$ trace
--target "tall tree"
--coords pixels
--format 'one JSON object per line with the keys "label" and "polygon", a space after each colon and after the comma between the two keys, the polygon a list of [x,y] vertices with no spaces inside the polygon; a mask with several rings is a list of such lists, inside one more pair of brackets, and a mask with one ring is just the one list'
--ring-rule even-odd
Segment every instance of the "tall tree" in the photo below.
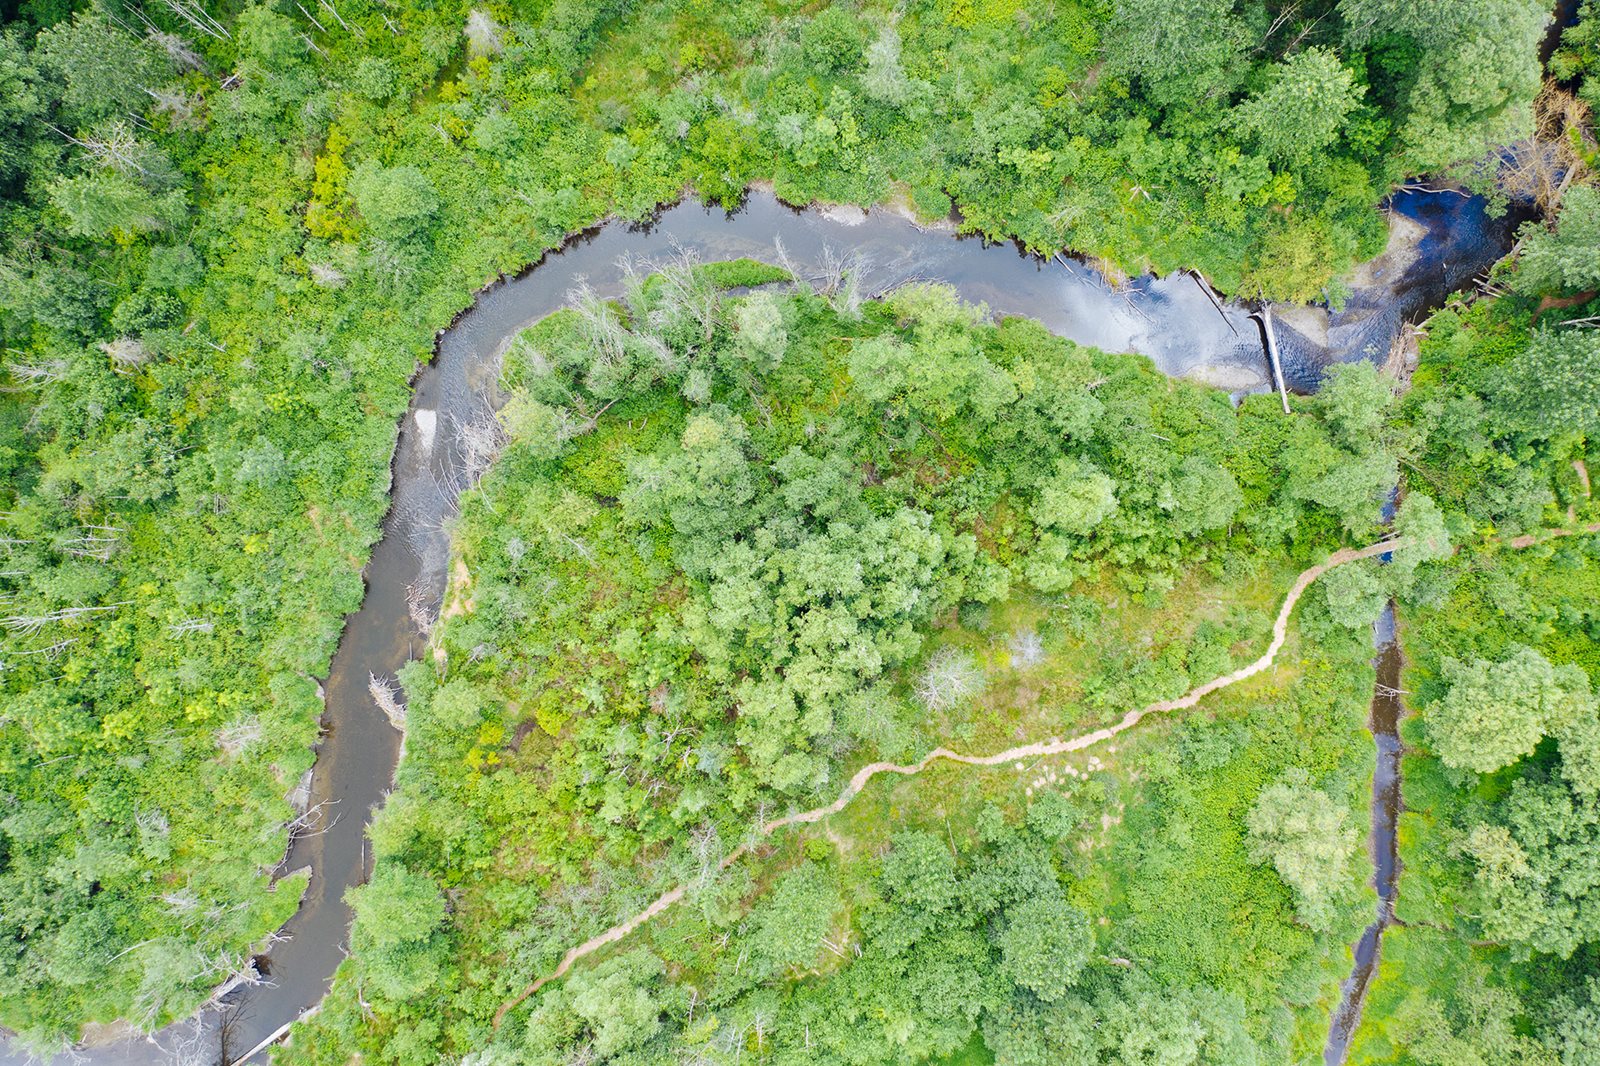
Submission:
{"label": "tall tree", "polygon": [[1540,83],[1538,45],[1551,13],[1544,0],[1436,0],[1427,4],[1401,0],[1340,0],[1339,10],[1345,20],[1347,40],[1358,46],[1381,40],[1408,42],[1412,49],[1399,72],[1396,89],[1404,109],[1398,126],[1399,166],[1413,172],[1436,168],[1480,155],[1493,146],[1510,142],[1531,132],[1532,102]]}
{"label": "tall tree", "polygon": [[1443,696],[1427,708],[1425,722],[1434,750],[1447,766],[1489,773],[1531,753],[1543,735],[1566,727],[1593,709],[1587,676],[1579,666],[1554,666],[1534,649],[1520,646],[1498,661],[1480,660],[1470,663],[1446,659],[1440,677],[1447,687]]}
{"label": "tall tree", "polygon": [[1262,151],[1276,162],[1301,167],[1336,141],[1349,114],[1360,102],[1364,89],[1356,84],[1354,74],[1330,49],[1312,48],[1296,54],[1275,67],[1267,86],[1234,109],[1234,119],[1242,131],[1254,138]]}
{"label": "tall tree", "polygon": [[1277,781],[1262,791],[1245,817],[1251,860],[1256,863],[1271,862],[1285,882],[1294,890],[1298,915],[1310,928],[1330,932],[1339,918],[1338,904],[1351,883],[1352,864],[1359,848],[1359,833],[1350,823],[1346,812],[1325,792],[1313,786],[1308,772],[1298,766],[1284,772]]}

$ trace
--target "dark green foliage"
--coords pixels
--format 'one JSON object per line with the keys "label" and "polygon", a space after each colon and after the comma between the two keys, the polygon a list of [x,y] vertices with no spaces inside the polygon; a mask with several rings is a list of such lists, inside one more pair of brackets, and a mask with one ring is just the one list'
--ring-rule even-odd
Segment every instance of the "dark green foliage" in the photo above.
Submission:
{"label": "dark green foliage", "polygon": [[1445,0],[1421,5],[1402,0],[1340,0],[1339,11],[1345,22],[1347,41],[1376,48],[1382,65],[1395,75],[1390,93],[1400,112],[1394,133],[1400,165],[1415,171],[1442,166],[1527,135],[1531,130],[1530,102],[1540,79],[1537,47],[1551,12],[1540,0]]}
{"label": "dark green foliage", "polygon": [[1600,334],[1593,330],[1562,330],[1540,329],[1533,334],[1525,351],[1512,358],[1497,382],[1491,397],[1509,424],[1534,436],[1549,437],[1575,433],[1590,437],[1600,432]]}

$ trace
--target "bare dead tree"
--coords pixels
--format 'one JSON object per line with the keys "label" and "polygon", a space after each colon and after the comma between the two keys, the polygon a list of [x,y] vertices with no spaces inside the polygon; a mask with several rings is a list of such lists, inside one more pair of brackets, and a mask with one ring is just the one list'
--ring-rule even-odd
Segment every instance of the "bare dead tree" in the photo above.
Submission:
{"label": "bare dead tree", "polygon": [[[325,820],[328,809],[339,801],[327,800],[309,807],[285,824],[290,842],[306,837],[320,836],[330,831],[337,823],[339,815],[335,814],[331,820]],[[277,829],[271,828],[263,832],[264,836],[276,835]]]}
{"label": "bare dead tree", "polygon": [[485,11],[479,8],[475,8],[470,11],[463,31],[473,56],[482,56],[500,52],[503,46],[501,41],[502,27]]}
{"label": "bare dead tree", "polygon": [[870,268],[870,261],[855,251],[841,253],[827,245],[823,251],[820,279],[820,288],[837,312],[849,318],[858,317],[863,294],[862,278]]}
{"label": "bare dead tree", "polygon": [[210,15],[197,0],[159,0],[163,5],[198,31],[217,40],[231,39],[231,34],[224,25]]}
{"label": "bare dead tree", "polygon": [[320,287],[331,288],[340,288],[347,282],[346,276],[332,265],[319,263],[309,263],[308,267],[314,283]]}
{"label": "bare dead tree", "polygon": [[296,0],[296,6],[319,31],[324,33],[328,32],[327,28],[301,4]]}
{"label": "bare dead tree", "polygon": [[816,292],[806,276],[790,256],[780,237],[774,237],[774,250],[780,266],[790,275],[792,284],[796,291],[811,295]]}
{"label": "bare dead tree", "polygon": [[260,739],[264,732],[260,719],[254,715],[249,715],[219,729],[216,735],[218,745],[228,756],[236,756]]}
{"label": "bare dead tree", "polygon": [[353,34],[358,37],[364,37],[366,33],[358,26],[353,26],[347,23],[329,0],[318,0],[319,6],[331,13],[345,31]]}
{"label": "bare dead tree", "polygon": [[56,359],[38,363],[11,362],[6,365],[6,370],[16,384],[2,391],[15,392],[42,387],[58,380],[64,375],[67,369],[67,364],[65,360]]}
{"label": "bare dead tree", "polygon": [[716,879],[723,853],[723,849],[718,831],[713,823],[706,822],[692,830],[690,836],[690,850],[696,868],[692,881],[695,892],[703,891]]}
{"label": "bare dead tree", "polygon": [[124,120],[115,119],[82,138],[72,135],[48,122],[43,124],[73,145],[81,149],[96,165],[122,173],[136,173],[143,175],[149,173],[141,160],[146,148]]}
{"label": "bare dead tree", "polygon": [[1011,654],[1013,664],[1022,667],[1033,667],[1044,660],[1044,650],[1041,638],[1035,630],[1023,629],[1012,634],[1008,641],[1008,649]]}
{"label": "bare dead tree", "polygon": [[75,620],[89,615],[111,611],[130,605],[131,601],[124,601],[116,604],[88,607],[77,607],[63,608],[40,615],[16,615],[0,620],[0,625],[13,632],[29,635],[37,633],[47,625],[57,622]]}
{"label": "bare dead tree", "polygon": [[108,526],[91,526],[81,528],[75,536],[59,541],[56,546],[61,553],[72,557],[92,559],[103,562],[109,561],[121,542],[122,528]]}
{"label": "bare dead tree", "polygon": [[430,634],[437,621],[439,610],[428,590],[419,583],[414,582],[407,585],[406,598],[408,615],[417,629],[425,635]]}
{"label": "bare dead tree", "polygon": [[147,32],[146,39],[152,44],[164,51],[173,62],[181,69],[197,71],[203,69],[205,65],[201,56],[189,44],[185,39],[178,35],[151,27]]}
{"label": "bare dead tree", "polygon": [[457,442],[463,457],[465,482],[469,486],[476,483],[492,464],[508,440],[505,429],[491,410],[484,408],[468,419],[456,420],[455,427]]}
{"label": "bare dead tree", "polygon": [[1496,183],[1513,197],[1534,200],[1547,218],[1555,217],[1568,189],[1587,174],[1596,146],[1589,108],[1581,99],[1551,82],[1546,82],[1535,101],[1534,136],[1511,147],[1508,153],[1497,159]]}
{"label": "bare dead tree", "polygon": [[52,661],[68,648],[80,642],[77,637],[59,639],[48,645],[39,648],[16,651],[11,654],[21,657],[41,656]]}
{"label": "bare dead tree", "polygon": [[914,690],[919,700],[930,710],[946,710],[978,694],[984,686],[984,676],[969,652],[948,646],[938,650],[930,659],[922,674],[915,683]]}
{"label": "bare dead tree", "polygon": [[199,896],[187,884],[184,888],[171,890],[161,894],[157,897],[170,913],[179,918],[196,912],[200,904]]}

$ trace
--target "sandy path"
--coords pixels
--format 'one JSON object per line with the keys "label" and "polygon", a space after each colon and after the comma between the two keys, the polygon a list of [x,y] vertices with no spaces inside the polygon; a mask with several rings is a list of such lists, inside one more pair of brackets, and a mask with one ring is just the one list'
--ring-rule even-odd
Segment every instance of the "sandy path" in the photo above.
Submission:
{"label": "sandy path", "polygon": [[[1138,724],[1146,715],[1190,708],[1212,693],[1268,670],[1285,643],[1292,612],[1307,588],[1327,571],[1344,564],[1381,555],[1405,543],[1402,538],[1392,538],[1358,549],[1341,549],[1299,575],[1282,602],[1267,650],[1253,662],[1213,679],[1172,700],[1159,701],[1129,712],[1117,723],[1064,740],[1026,744],[985,756],[967,755],[939,746],[912,765],[876,761],[859,769],[831,804],[767,821],[758,828],[762,838],[788,826],[814,823],[842,811],[873,778],[881,774],[916,775],[939,759],[977,767],[990,767],[1023,760],[1082,750],[1111,739]],[[497,1028],[508,1013],[547,984],[564,976],[577,961],[606,945],[618,941],[680,900],[689,886],[680,885],[662,894],[642,911],[569,950],[551,973],[541,976],[497,1010],[493,1023]],[[719,868],[726,869],[750,851],[751,845],[744,842],[722,859]],[[1518,537],[1510,546],[1523,548],[1536,540]],[[1599,522],[1580,531],[1600,532]],[[1557,536],[1577,531],[1558,531]]]}

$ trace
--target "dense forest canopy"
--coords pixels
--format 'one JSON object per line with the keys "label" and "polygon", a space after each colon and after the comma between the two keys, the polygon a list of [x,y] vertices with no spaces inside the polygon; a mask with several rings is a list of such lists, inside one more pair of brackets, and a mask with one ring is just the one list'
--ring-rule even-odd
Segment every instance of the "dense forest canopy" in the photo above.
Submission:
{"label": "dense forest canopy", "polygon": [[[610,214],[636,220],[687,192],[732,208],[754,181],[791,201],[886,202],[1044,253],[1070,248],[1116,271],[1194,269],[1241,297],[1339,301],[1341,270],[1384,246],[1381,197],[1417,173],[1481,180],[1487,154],[1552,122],[1537,54],[1549,13],[1538,1],[920,0],[910,4],[269,2],[24,0],[0,9],[0,1024],[47,1048],[114,1017],[152,1028],[194,1010],[295,908],[304,879],[273,881],[317,734],[324,674],[386,506],[389,456],[413,371],[473,290]],[[1593,308],[1600,201],[1578,182],[1557,229],[1533,227],[1499,301],[1443,312],[1424,347],[1422,387],[1397,402],[1388,379],[1351,369],[1287,419],[1009,321],[994,324],[934,286],[871,302],[783,288],[724,296],[714,272],[670,269],[614,305],[591,302],[526,336],[507,362],[506,454],[464,507],[457,543],[478,588],[473,609],[439,626],[450,669],[411,668],[409,758],[375,839],[375,881],[356,892],[355,963],[295,1056],[419,1063],[488,1047],[495,1006],[570,941],[737,840],[756,812],[817,796],[861,759],[1089,723],[1227,668],[1261,634],[1286,570],[1376,533],[1378,502],[1404,477],[1402,521],[1471,544],[1582,517],[1597,400]],[[1305,1052],[1365,903],[1349,847],[1365,788],[1363,627],[1390,592],[1409,596],[1429,637],[1419,751],[1438,752],[1427,823],[1447,841],[1428,898],[1457,969],[1555,955],[1563,967],[1508,969],[1485,992],[1494,1012],[1442,995],[1394,1014],[1450,1052],[1484,1016],[1575,1064],[1596,1013],[1585,886],[1566,856],[1593,850],[1592,645],[1585,546],[1549,549],[1574,576],[1557,589],[1491,550],[1341,569],[1305,610],[1316,639],[1265,724],[1240,702],[1134,749],[1116,785],[1078,777],[1033,805],[979,788],[937,820],[925,798],[887,801],[855,853],[811,836],[757,868],[704,878],[692,919],[734,954],[679,959],[664,943],[602,960],[503,1026],[483,1061],[673,1055],[799,1054],[816,1042],[842,1061],[987,1053],[1018,1061],[1250,1061]],[[1570,160],[1584,158],[1598,23],[1591,2],[1555,57]],[[1186,879],[1216,875],[1245,906],[1184,899]],[[1518,708],[1514,736],[1483,720],[1486,699]],[[692,1043],[708,996],[734,1021]],[[855,931],[856,964],[816,946]],[[870,1002],[881,1035],[837,1005]],[[774,282],[748,266],[721,284]]]}

